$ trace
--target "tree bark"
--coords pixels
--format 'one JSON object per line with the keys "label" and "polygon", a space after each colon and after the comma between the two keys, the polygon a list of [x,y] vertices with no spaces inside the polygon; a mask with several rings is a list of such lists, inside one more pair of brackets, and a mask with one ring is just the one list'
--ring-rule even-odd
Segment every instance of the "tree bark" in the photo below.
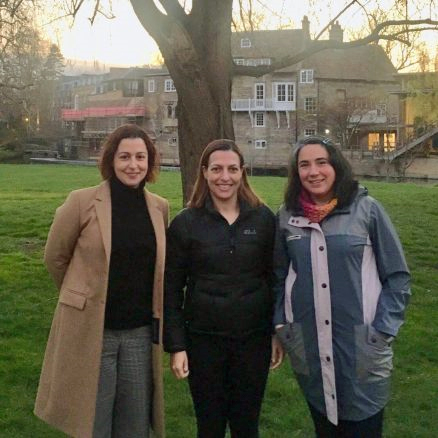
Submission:
{"label": "tree bark", "polygon": [[231,23],[232,0],[211,0],[193,1],[191,14],[185,14],[176,0],[161,1],[166,10],[167,15],[160,12],[155,6],[152,0],[130,0],[140,21],[157,43],[178,93],[177,117],[178,121],[179,151],[182,179],[184,203],[189,199],[197,173],[199,159],[205,146],[211,141],[218,138],[234,138],[231,108],[232,61],[231,54]]}

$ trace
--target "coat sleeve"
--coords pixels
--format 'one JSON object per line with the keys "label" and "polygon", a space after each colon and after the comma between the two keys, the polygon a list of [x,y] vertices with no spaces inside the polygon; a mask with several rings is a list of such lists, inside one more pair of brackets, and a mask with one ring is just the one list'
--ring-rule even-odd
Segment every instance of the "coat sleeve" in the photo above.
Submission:
{"label": "coat sleeve", "polygon": [[81,230],[80,221],[80,216],[79,197],[73,191],[67,198],[65,202],[56,211],[48,236],[45,248],[44,257],[45,264],[58,289],[60,289],[76,245]]}
{"label": "coat sleeve", "polygon": [[381,205],[374,200],[371,211],[370,224],[370,239],[376,259],[377,266],[382,288],[377,305],[375,317],[372,324],[375,329],[385,334],[392,336],[396,336],[400,327],[404,321],[404,312],[409,300],[410,294],[410,275],[399,238],[388,216]]}
{"label": "coat sleeve", "polygon": [[288,272],[290,262],[289,257],[287,252],[287,248],[283,233],[280,226],[280,211],[277,215],[277,220],[275,238],[273,263],[274,275],[274,296],[275,300],[274,307],[274,312],[273,325],[286,324],[285,310],[285,283]]}
{"label": "coat sleeve", "polygon": [[187,283],[189,263],[189,231],[186,222],[184,211],[173,219],[169,227],[167,234],[166,266],[165,273],[164,302],[164,331],[163,342],[165,351],[172,353],[186,350],[186,332],[183,307],[185,295],[184,292]]}

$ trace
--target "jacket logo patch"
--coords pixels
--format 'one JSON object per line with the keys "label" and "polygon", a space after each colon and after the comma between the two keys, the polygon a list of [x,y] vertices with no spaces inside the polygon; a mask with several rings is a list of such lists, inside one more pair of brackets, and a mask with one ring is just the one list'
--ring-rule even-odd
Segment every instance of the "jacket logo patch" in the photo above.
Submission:
{"label": "jacket logo patch", "polygon": [[301,239],[302,236],[300,235],[289,235],[291,236],[287,236],[286,241],[298,240]]}
{"label": "jacket logo patch", "polygon": [[256,235],[257,233],[255,228],[251,228],[243,230],[243,234],[246,235]]}

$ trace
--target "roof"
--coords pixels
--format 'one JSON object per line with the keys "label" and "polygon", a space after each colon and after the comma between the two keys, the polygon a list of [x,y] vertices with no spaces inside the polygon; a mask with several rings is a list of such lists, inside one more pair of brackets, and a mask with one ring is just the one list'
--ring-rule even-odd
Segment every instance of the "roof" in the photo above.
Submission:
{"label": "roof", "polygon": [[[250,32],[236,32],[232,33],[231,42],[231,49],[233,57],[252,58],[277,58],[296,53],[300,50],[303,45],[304,39],[304,34],[302,29],[286,29],[282,30],[261,30]],[[251,42],[251,47],[247,48],[241,48],[241,38],[249,38]]]}
{"label": "roof", "polygon": [[111,67],[108,75],[105,80],[130,79],[132,80],[137,79],[142,80],[146,76],[153,74],[157,72],[161,72],[161,68],[145,67],[131,67],[127,68],[121,67]]}
{"label": "roof", "polygon": [[[342,49],[327,49],[310,56],[298,64],[292,65],[280,71],[289,71],[305,68],[314,69],[316,78],[349,80],[353,79],[373,81],[395,81],[396,70],[381,46],[375,44]],[[287,55],[293,55],[301,51],[306,41],[306,37],[303,29],[287,29],[283,30],[269,30],[249,32],[237,32],[232,34],[232,53],[234,58],[280,58]],[[251,42],[251,48],[240,48],[241,38],[249,38]]]}
{"label": "roof", "polygon": [[367,45],[343,49],[327,49],[309,57],[302,61],[302,68],[311,68],[315,70],[315,77],[321,79],[358,79],[372,81],[395,81],[396,70],[381,46],[377,45]]}

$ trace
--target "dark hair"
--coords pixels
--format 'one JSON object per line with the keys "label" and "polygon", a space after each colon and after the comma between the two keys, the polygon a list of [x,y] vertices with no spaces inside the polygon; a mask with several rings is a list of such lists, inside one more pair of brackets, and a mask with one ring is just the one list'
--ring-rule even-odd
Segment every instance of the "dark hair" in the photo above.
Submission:
{"label": "dark hair", "polygon": [[201,156],[198,169],[197,176],[190,199],[187,203],[188,207],[199,208],[203,207],[209,191],[208,185],[204,177],[203,170],[208,167],[210,155],[216,151],[232,151],[238,155],[242,172],[242,178],[241,183],[238,189],[238,200],[244,200],[254,207],[262,205],[262,201],[255,193],[250,186],[248,180],[246,170],[244,166],[244,158],[239,148],[233,140],[225,139],[217,139],[209,143],[205,148]]}
{"label": "dark hair", "polygon": [[157,151],[152,141],[144,129],[137,125],[133,124],[126,124],[119,127],[112,132],[104,142],[101,157],[99,163],[99,169],[103,179],[106,180],[114,176],[114,166],[113,168],[114,157],[121,141],[128,138],[132,139],[141,138],[144,142],[146,146],[148,158],[148,170],[145,179],[146,182],[151,182],[155,181],[159,167]]}
{"label": "dark hair", "polygon": [[335,172],[334,195],[338,200],[337,206],[340,208],[350,204],[358,188],[358,182],[354,180],[351,166],[342,153],[334,144],[330,139],[320,136],[309,136],[299,141],[292,153],[292,157],[289,168],[289,174],[284,201],[285,205],[288,210],[297,210],[299,207],[299,198],[302,188],[298,170],[298,159],[299,153],[304,146],[311,144],[319,144],[328,151],[329,161]]}

